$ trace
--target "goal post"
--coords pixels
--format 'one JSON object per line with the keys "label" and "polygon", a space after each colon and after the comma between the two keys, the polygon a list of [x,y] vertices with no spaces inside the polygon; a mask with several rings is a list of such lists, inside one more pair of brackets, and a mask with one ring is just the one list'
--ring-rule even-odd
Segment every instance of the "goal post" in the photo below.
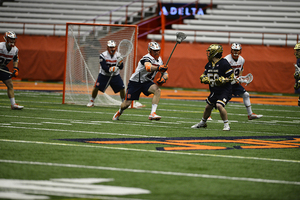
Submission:
{"label": "goal post", "polygon": [[[107,50],[107,40],[114,40],[118,44],[124,39],[131,41],[133,45],[133,49],[127,57],[123,59],[124,67],[120,72],[122,78],[126,87],[132,72],[136,69],[137,39],[138,30],[137,25],[100,24],[92,23],[66,23],[66,30],[65,53],[65,63],[63,87],[63,104],[67,104],[86,105],[90,100],[94,86],[98,76],[100,68],[100,54]],[[97,97],[94,102],[95,106],[113,106],[122,104],[121,103],[120,93],[115,94],[109,86],[105,92],[105,94],[99,91]],[[143,106],[135,101],[132,107],[138,107]]]}

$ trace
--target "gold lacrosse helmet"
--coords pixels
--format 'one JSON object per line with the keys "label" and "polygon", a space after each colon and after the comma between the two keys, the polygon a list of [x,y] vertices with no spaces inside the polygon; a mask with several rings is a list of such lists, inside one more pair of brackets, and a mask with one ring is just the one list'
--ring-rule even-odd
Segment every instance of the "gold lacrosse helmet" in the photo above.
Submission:
{"label": "gold lacrosse helmet", "polygon": [[211,44],[207,50],[206,49],[207,56],[209,61],[213,61],[212,60],[216,55],[220,53],[221,54],[223,53],[223,49],[221,45],[217,44]]}
{"label": "gold lacrosse helmet", "polygon": [[300,43],[297,43],[294,48],[294,54],[298,60],[300,57]]}

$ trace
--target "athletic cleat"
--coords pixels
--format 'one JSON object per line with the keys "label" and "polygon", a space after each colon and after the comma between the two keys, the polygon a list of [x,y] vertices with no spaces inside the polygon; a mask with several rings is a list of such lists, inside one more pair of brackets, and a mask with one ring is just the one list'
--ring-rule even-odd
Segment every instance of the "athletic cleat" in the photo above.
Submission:
{"label": "athletic cleat", "polygon": [[158,115],[154,112],[150,114],[148,119],[151,120],[157,120],[157,121],[161,119],[161,116]]}
{"label": "athletic cleat", "polygon": [[207,127],[207,123],[204,123],[204,124],[200,122],[190,127],[195,129],[198,128],[206,128]]}
{"label": "athletic cleat", "polygon": [[260,118],[264,116],[262,115],[257,115],[253,113],[250,115],[248,115],[248,120],[259,119]]}
{"label": "athletic cleat", "polygon": [[117,111],[113,117],[112,120],[119,120],[120,114],[121,116],[120,111]]}
{"label": "athletic cleat", "polygon": [[94,101],[91,100],[87,105],[87,107],[94,107]]}
{"label": "athletic cleat", "polygon": [[230,131],[230,128],[228,124],[226,125],[224,125],[223,131]]}
{"label": "athletic cleat", "polygon": [[212,120],[211,116],[206,120],[208,121],[212,121],[213,119]]}
{"label": "athletic cleat", "polygon": [[21,110],[25,107],[23,106],[21,106],[17,104],[13,104],[15,105],[11,105],[11,109],[14,110]]}

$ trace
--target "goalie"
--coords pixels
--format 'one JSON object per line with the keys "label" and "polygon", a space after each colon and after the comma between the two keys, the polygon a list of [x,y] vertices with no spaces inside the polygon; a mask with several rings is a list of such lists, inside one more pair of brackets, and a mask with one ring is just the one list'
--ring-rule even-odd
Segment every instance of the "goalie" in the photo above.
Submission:
{"label": "goalie", "polygon": [[241,96],[243,99],[244,104],[247,110],[248,116],[248,120],[258,119],[264,116],[262,115],[258,115],[252,112],[252,110],[250,100],[250,96],[249,94],[241,84],[237,81],[239,76],[243,76],[242,75],[244,68],[245,59],[240,55],[242,49],[241,44],[237,43],[232,43],[231,48],[231,53],[226,56],[225,58],[230,64],[234,71],[234,75],[235,77],[233,81],[232,82],[232,92],[233,96]]}
{"label": "goalie", "polygon": [[192,126],[191,128],[206,128],[207,124],[206,122],[210,115],[213,109],[214,108],[218,109],[221,117],[224,123],[223,131],[230,131],[230,127],[228,121],[227,111],[226,111],[225,107],[231,98],[232,92],[232,87],[230,81],[233,80],[233,71],[230,65],[226,59],[222,58],[223,49],[221,45],[217,44],[213,44],[206,50],[209,63],[206,64],[204,73],[200,77],[200,81],[205,84],[209,84],[210,94],[207,98],[206,101],[207,104],[204,111],[203,116],[200,122]]}
{"label": "goalie", "polygon": [[100,72],[99,72],[97,80],[93,89],[92,94],[90,100],[87,105],[87,107],[94,107],[94,101],[98,94],[99,89],[103,94],[109,85],[110,85],[114,92],[116,93],[120,92],[120,97],[122,101],[124,100],[125,96],[125,86],[122,79],[120,75],[120,70],[122,70],[124,66],[122,58],[120,57],[120,53],[115,50],[117,50],[117,46],[115,41],[110,39],[107,43],[107,50],[104,52],[100,54]]}
{"label": "goalie", "polygon": [[[295,86],[294,84],[294,89],[297,90],[300,88],[300,43],[297,43],[294,48],[294,54],[297,60],[295,66],[295,70],[294,77],[296,81]],[[298,106],[300,106],[300,95],[298,101]]]}
{"label": "goalie", "polygon": [[151,112],[148,118],[150,120],[160,120],[161,116],[157,115],[156,111],[160,98],[161,91],[158,85],[153,82],[153,80],[159,71],[162,75],[156,82],[161,85],[166,82],[168,78],[167,68],[168,69],[167,65],[163,65],[163,62],[160,56],[160,49],[161,51],[160,45],[156,42],[150,42],[148,45],[148,54],[144,55],[139,62],[137,67],[134,73],[130,77],[125,98],[125,101],[123,101],[119,110],[115,114],[111,120],[118,120],[124,110],[128,108],[133,100],[139,100],[140,94],[143,92],[144,95],[148,96],[153,93],[152,103],[152,107]]}

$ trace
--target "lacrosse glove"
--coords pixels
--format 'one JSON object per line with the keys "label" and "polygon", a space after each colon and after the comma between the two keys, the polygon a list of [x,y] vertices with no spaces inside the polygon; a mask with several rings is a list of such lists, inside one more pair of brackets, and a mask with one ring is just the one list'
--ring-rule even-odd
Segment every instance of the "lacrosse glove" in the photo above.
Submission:
{"label": "lacrosse glove", "polygon": [[11,75],[11,77],[17,77],[18,75],[18,71],[20,70],[16,67],[14,67],[14,69]]}
{"label": "lacrosse glove", "polygon": [[299,72],[295,72],[294,74],[294,78],[297,80],[298,79],[300,79],[300,73]]}
{"label": "lacrosse glove", "polygon": [[219,77],[219,78],[215,80],[216,85],[219,86],[224,85],[226,83],[226,79],[222,76]]}
{"label": "lacrosse glove", "polygon": [[109,70],[109,72],[115,72],[120,68],[116,66],[112,67],[110,67]]}
{"label": "lacrosse glove", "polygon": [[117,60],[117,66],[120,66],[121,65],[123,61],[123,57],[118,57]]}
{"label": "lacrosse glove", "polygon": [[166,83],[166,80],[163,76],[157,79],[157,83],[161,85],[161,84]]}
{"label": "lacrosse glove", "polygon": [[161,65],[157,68],[157,71],[162,72],[163,72],[167,71],[168,67],[167,65]]}
{"label": "lacrosse glove", "polygon": [[203,74],[200,76],[200,79],[201,83],[208,84],[210,84],[210,80],[209,80],[208,76],[207,76]]}
{"label": "lacrosse glove", "polygon": [[299,80],[295,83],[294,88],[296,90],[300,88],[300,80]]}

